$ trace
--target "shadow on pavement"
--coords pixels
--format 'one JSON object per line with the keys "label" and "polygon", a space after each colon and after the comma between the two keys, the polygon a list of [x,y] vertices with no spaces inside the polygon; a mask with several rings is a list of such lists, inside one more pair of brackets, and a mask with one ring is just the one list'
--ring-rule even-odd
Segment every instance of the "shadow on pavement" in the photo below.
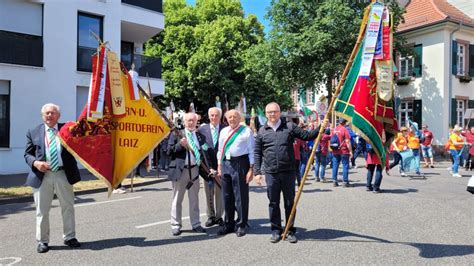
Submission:
{"label": "shadow on pavement", "polygon": [[385,193],[398,194],[413,193],[417,193],[418,191],[418,189],[408,188],[410,189],[382,189],[382,192]]}
{"label": "shadow on pavement", "polygon": [[[419,251],[419,256],[425,258],[436,258],[460,256],[464,256],[474,254],[474,245],[460,245],[440,244],[424,243],[402,242],[394,242],[380,238],[338,230],[330,229],[317,229],[312,231],[302,232],[299,235],[299,239],[309,241],[336,241],[359,242],[367,242],[367,240],[387,244],[398,244],[410,246],[417,248]],[[336,240],[342,237],[357,237],[365,240]]]}
{"label": "shadow on pavement", "polygon": [[[201,234],[192,235],[180,236],[173,238],[160,239],[156,240],[151,240],[147,241],[147,238],[141,237],[132,237],[109,239],[105,239],[94,241],[86,242],[82,242],[79,249],[86,250],[102,250],[115,248],[128,246],[137,247],[153,247],[165,245],[175,244],[207,240],[214,239],[217,237]],[[49,246],[53,250],[71,250],[71,248],[67,246]]]}
{"label": "shadow on pavement", "polygon": [[312,189],[303,189],[304,194],[305,193],[320,192],[333,192],[333,190],[329,189],[324,189],[314,188]]}

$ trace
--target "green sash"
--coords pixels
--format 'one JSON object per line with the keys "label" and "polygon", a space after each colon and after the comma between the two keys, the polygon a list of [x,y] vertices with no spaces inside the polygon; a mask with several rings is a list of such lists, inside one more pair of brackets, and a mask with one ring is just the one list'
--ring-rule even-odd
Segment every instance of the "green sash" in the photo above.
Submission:
{"label": "green sash", "polygon": [[245,127],[241,125],[238,129],[232,132],[232,133],[227,139],[224,144],[223,151],[221,158],[221,162],[222,161],[226,154],[228,150],[238,136],[245,128]]}

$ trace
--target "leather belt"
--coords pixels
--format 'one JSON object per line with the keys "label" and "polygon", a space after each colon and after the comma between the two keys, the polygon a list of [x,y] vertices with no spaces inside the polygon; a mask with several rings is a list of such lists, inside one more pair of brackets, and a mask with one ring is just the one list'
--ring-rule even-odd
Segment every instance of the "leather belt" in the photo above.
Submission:
{"label": "leather belt", "polygon": [[225,159],[223,160],[230,161],[239,160],[244,158],[249,156],[247,155],[249,154],[243,154],[245,155],[238,156],[236,157],[232,157],[231,155],[230,159],[223,158]]}
{"label": "leather belt", "polygon": [[[190,168],[193,168],[197,166],[198,165],[192,165]],[[188,169],[188,167],[189,169],[188,165],[185,165],[184,168]]]}

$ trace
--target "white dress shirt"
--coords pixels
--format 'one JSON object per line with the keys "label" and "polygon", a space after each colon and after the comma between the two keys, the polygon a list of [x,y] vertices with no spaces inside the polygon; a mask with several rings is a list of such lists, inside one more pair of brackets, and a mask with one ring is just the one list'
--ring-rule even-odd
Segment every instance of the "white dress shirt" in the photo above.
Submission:
{"label": "white dress shirt", "polygon": [[[56,143],[58,158],[58,165],[59,167],[63,166],[61,155],[62,148],[58,132],[58,126],[57,124],[53,127],[56,138]],[[49,126],[45,124],[45,150],[46,154],[47,162],[50,163],[50,157],[51,159],[50,151],[50,147],[51,139],[49,138],[49,134],[48,129],[50,128]]]}
{"label": "white dress shirt", "polygon": [[279,119],[277,123],[273,125],[268,122],[267,123],[274,131],[278,131],[277,130],[281,124],[281,120]]}
{"label": "white dress shirt", "polygon": [[218,162],[221,163],[222,161],[222,156],[226,157],[230,156],[231,157],[237,157],[248,154],[250,164],[253,165],[254,163],[254,154],[255,142],[252,130],[247,126],[243,129],[241,133],[237,136],[235,140],[227,151],[228,154],[223,154],[224,148],[224,144],[234,130],[229,126],[222,129],[220,133],[219,140],[219,149],[217,154]]}
{"label": "white dress shirt", "polygon": [[[188,164],[189,159],[190,161],[190,165],[192,166],[196,165],[196,159],[194,155],[193,151],[188,151],[190,152],[186,152],[186,157],[185,161],[186,163],[186,167]],[[192,134],[194,142],[198,149],[200,150],[200,145],[196,135],[196,131],[191,131]],[[185,136],[187,140],[187,136],[188,132],[191,132],[187,129],[185,129]],[[188,140],[188,144],[189,148],[193,148],[192,147],[189,141]],[[188,158],[188,155],[191,154],[190,158]],[[201,160],[202,162],[202,157]]]}

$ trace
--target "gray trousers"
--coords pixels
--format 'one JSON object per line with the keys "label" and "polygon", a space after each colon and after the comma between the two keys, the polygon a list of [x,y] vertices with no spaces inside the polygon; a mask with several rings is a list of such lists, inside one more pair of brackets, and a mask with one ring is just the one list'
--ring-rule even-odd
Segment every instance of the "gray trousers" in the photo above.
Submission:
{"label": "gray trousers", "polygon": [[[171,212],[171,229],[177,229],[175,228],[181,229],[182,225],[182,204],[186,191],[188,191],[189,210],[190,221],[193,229],[201,225],[200,219],[199,200],[199,191],[200,187],[199,178],[194,181],[194,183],[189,190],[186,189],[186,186],[190,180],[189,174],[189,170],[186,168],[184,168],[178,181],[172,181],[173,198]],[[198,176],[198,169],[195,165],[195,167],[191,168],[191,172],[192,176]]]}
{"label": "gray trousers", "polygon": [[53,172],[49,171],[45,173],[41,186],[38,188],[33,188],[33,194],[36,207],[36,241],[44,243],[49,243],[50,228],[49,217],[49,213],[54,195],[56,194],[60,204],[63,223],[63,240],[69,240],[76,237],[75,230],[74,194],[72,185],[68,182],[64,171],[61,170],[57,172]]}
{"label": "gray trousers", "polygon": [[224,210],[224,204],[221,190],[214,180],[212,183],[204,181],[204,186],[206,198],[207,208],[207,214],[208,218],[222,218]]}

